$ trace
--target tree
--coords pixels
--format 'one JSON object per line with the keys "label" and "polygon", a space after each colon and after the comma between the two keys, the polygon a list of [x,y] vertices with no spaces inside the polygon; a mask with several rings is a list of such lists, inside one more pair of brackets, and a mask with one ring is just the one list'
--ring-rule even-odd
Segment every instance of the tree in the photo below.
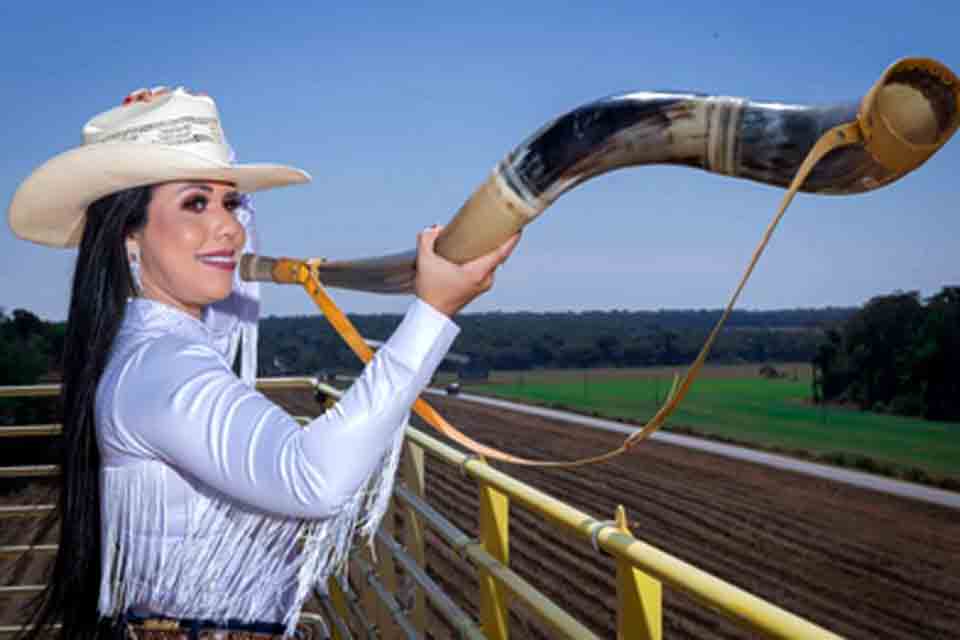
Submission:
{"label": "tree", "polygon": [[925,310],[916,290],[872,298],[864,307],[848,321],[845,338],[847,354],[852,359],[852,367],[860,372],[850,390],[851,400],[857,401],[863,409],[870,409],[879,403],[888,406],[905,387],[902,374],[912,359],[912,350],[925,315]]}
{"label": "tree", "polygon": [[864,408],[942,420],[960,420],[960,380],[951,366],[960,359],[960,287],[947,287],[922,303],[917,292],[900,292],[871,299],[862,309],[848,319],[841,329],[828,332],[826,342],[820,345],[814,358],[814,398],[818,400],[852,400]]}
{"label": "tree", "polygon": [[[53,326],[26,310],[16,309],[10,318],[0,311],[0,385],[26,385],[35,384],[52,369],[53,363],[59,360],[59,350],[55,356],[51,348],[51,335],[60,335],[58,344],[62,345],[62,328],[54,331]],[[20,424],[52,421],[56,411],[55,403],[42,399],[0,399],[0,423],[11,424]]]}
{"label": "tree", "polygon": [[12,321],[13,327],[17,335],[21,340],[25,340],[34,335],[41,336],[46,333],[47,324],[30,311],[22,309],[15,309],[13,312]]}
{"label": "tree", "polygon": [[937,420],[960,420],[960,380],[955,371],[955,364],[960,361],[960,287],[946,287],[928,300],[926,317],[918,333],[913,352],[912,366],[908,374],[911,385],[922,398],[925,418]]}

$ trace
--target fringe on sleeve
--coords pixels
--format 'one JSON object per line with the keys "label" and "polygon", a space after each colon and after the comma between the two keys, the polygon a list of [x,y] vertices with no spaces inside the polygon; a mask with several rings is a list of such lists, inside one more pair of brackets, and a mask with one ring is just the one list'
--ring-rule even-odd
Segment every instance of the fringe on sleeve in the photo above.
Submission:
{"label": "fringe on sleeve", "polygon": [[282,611],[287,635],[293,635],[303,604],[314,588],[325,593],[329,576],[345,576],[348,556],[356,538],[369,544],[389,505],[404,434],[399,428],[393,444],[363,488],[344,503],[336,515],[320,520],[290,519],[248,510],[221,497],[205,494],[189,501],[187,536],[168,539],[169,515],[163,507],[171,468],[154,461],[103,469],[103,574],[99,602],[100,615],[116,616],[138,607],[176,617],[216,620],[273,620]]}

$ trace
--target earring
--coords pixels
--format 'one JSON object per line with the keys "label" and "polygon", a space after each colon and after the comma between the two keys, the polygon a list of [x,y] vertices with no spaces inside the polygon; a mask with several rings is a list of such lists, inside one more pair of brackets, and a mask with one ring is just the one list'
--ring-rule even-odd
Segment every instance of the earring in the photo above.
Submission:
{"label": "earring", "polygon": [[140,296],[142,291],[142,278],[141,273],[139,252],[134,249],[128,251],[128,263],[133,284],[134,292],[133,292],[135,296]]}

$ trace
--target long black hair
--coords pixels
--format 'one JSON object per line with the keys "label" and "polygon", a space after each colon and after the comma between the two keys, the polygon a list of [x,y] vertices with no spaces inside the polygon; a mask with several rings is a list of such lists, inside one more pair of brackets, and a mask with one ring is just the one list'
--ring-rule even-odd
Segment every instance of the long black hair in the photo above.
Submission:
{"label": "long black hair", "polygon": [[22,636],[31,640],[46,635],[50,626],[58,623],[62,625],[56,637],[70,640],[96,638],[102,634],[97,608],[102,570],[100,456],[96,439],[94,408],[97,387],[106,365],[113,342],[122,321],[127,299],[134,294],[134,284],[127,257],[126,238],[145,226],[152,189],[147,186],[120,191],[99,199],[89,206],[75,268],[64,345],[61,402],[63,413],[63,438],[60,458],[62,481],[57,510],[52,516],[59,520],[59,547],[46,588],[34,603],[33,629]]}

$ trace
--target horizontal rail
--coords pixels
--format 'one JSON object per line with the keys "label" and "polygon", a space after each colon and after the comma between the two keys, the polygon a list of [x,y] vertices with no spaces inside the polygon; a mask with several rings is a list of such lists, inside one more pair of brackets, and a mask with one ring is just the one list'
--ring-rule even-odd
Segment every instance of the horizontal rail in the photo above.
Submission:
{"label": "horizontal rail", "polygon": [[58,550],[58,545],[52,544],[43,544],[41,545],[12,545],[0,546],[0,558],[11,557],[18,557],[27,553],[54,553]]}
{"label": "horizontal rail", "polygon": [[318,382],[316,385],[315,390],[326,395],[331,397],[338,398],[344,393],[335,387],[327,383],[322,382]]}
{"label": "horizontal rail", "polygon": [[[34,625],[13,626],[9,625],[0,625],[0,635],[15,635],[21,632],[33,629]],[[46,628],[52,630],[62,628],[62,624],[56,624]]]}
{"label": "horizontal rail", "polygon": [[[277,377],[275,378],[258,378],[256,385],[259,390],[291,389],[305,389],[314,390],[323,386],[316,377]],[[0,398],[19,397],[48,397],[60,395],[61,384],[41,384],[36,385],[0,386]]]}
{"label": "horizontal rail", "polygon": [[614,557],[628,561],[636,568],[693,597],[701,603],[718,611],[729,618],[772,638],[839,638],[839,636],[670,555],[619,530],[613,525],[595,518],[573,507],[439,441],[415,429],[408,428],[407,437],[421,447],[478,480],[495,487],[515,501],[579,538],[587,541],[596,540],[599,547]]}
{"label": "horizontal rail", "polygon": [[0,438],[40,437],[60,435],[62,432],[62,426],[58,424],[41,424],[39,425],[9,426],[0,427]]}
{"label": "horizontal rail", "polygon": [[42,477],[55,477],[60,475],[59,465],[31,465],[28,466],[0,467],[0,478]]}
{"label": "horizontal rail", "polygon": [[0,520],[7,518],[24,517],[38,517],[46,514],[54,510],[55,506],[51,504],[45,504],[41,505],[27,505],[5,506],[0,506]]}
{"label": "horizontal rail", "polygon": [[402,567],[409,573],[416,583],[422,587],[427,598],[433,603],[437,610],[458,632],[458,636],[462,638],[475,638],[483,640],[485,636],[481,627],[455,603],[429,575],[418,564],[416,560],[403,550],[393,538],[378,530],[376,536],[385,546]]}
{"label": "horizontal rail", "polygon": [[[40,425],[10,426],[4,426],[0,427],[0,438],[46,437],[62,435],[62,425],[58,424],[42,424]],[[304,425],[312,421],[314,419],[309,416],[292,416],[299,424]]]}
{"label": "horizontal rail", "polygon": [[404,503],[415,511],[452,547],[459,553],[469,559],[477,566],[486,570],[516,598],[526,604],[539,619],[565,638],[597,638],[594,633],[511,569],[501,563],[483,548],[481,544],[458,529],[433,507],[416,495],[401,486],[396,486],[395,495]]}
{"label": "horizontal rail", "polygon": [[60,395],[60,384],[43,384],[40,385],[0,386],[0,398],[19,397],[48,397]]}
{"label": "horizontal rail", "polygon": [[27,595],[38,593],[44,589],[46,585],[40,584],[35,584],[33,585],[20,585],[0,586],[0,597]]}
{"label": "horizontal rail", "polygon": [[[387,609],[393,619],[408,640],[416,640],[419,636],[406,617],[393,595],[382,583],[377,577],[375,568],[360,558],[355,556],[353,560],[362,573],[364,578],[371,587],[379,600]],[[476,640],[484,640],[482,635]]]}
{"label": "horizontal rail", "polygon": [[313,377],[276,377],[274,378],[258,378],[256,384],[256,388],[262,391],[272,390],[301,389],[315,391],[320,384],[317,378]]}

